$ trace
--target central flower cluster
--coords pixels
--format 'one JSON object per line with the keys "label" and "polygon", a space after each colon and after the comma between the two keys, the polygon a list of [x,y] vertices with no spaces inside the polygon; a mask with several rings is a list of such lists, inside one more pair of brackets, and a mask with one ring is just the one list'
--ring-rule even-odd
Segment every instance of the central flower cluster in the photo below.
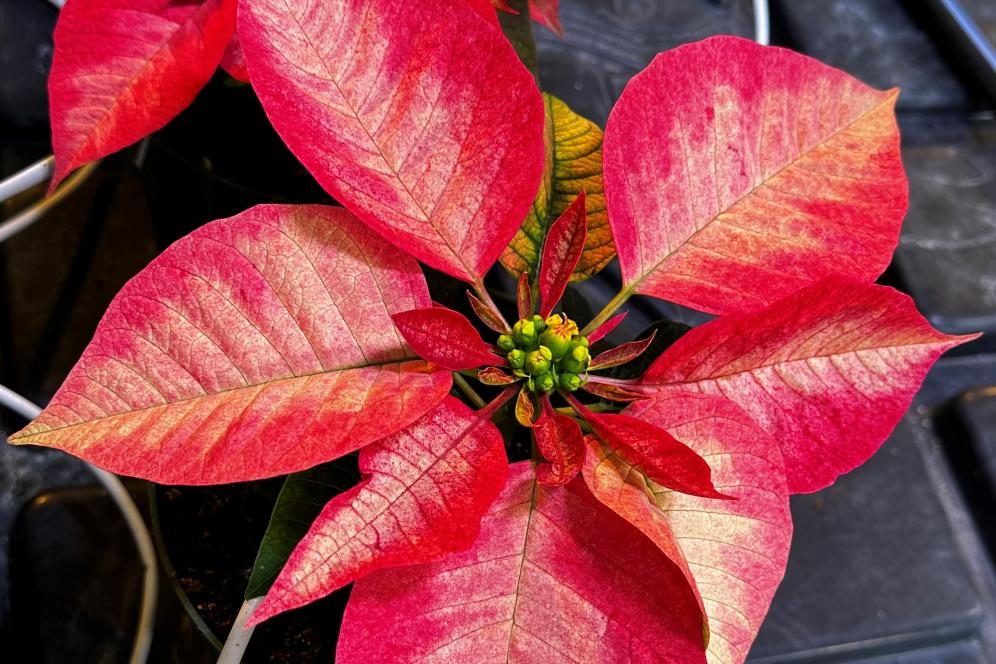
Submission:
{"label": "central flower cluster", "polygon": [[583,384],[590,361],[588,338],[580,335],[577,324],[565,315],[553,314],[545,319],[538,315],[516,322],[511,333],[500,335],[497,346],[507,353],[507,360],[515,375],[527,379],[526,385],[530,391],[547,393],[559,388],[568,391],[575,391]]}

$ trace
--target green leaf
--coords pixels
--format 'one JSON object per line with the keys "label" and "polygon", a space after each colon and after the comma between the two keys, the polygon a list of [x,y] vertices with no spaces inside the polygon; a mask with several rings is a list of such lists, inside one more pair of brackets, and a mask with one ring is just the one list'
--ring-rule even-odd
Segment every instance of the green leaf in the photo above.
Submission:
{"label": "green leaf", "polygon": [[588,233],[584,251],[571,277],[572,283],[589,278],[605,267],[616,256],[608,220],[602,178],[602,132],[597,125],[575,113],[563,101],[544,93],[546,112],[544,173],[535,200],[522,226],[503,253],[500,260],[507,270],[517,277],[527,271],[533,279],[538,273],[543,244],[550,227],[582,190],[586,192]]}
{"label": "green leaf", "polygon": [[304,536],[315,519],[329,500],[355,485],[359,479],[356,456],[353,454],[299,473],[288,475],[279,494],[257,556],[245,594],[246,600],[265,595],[297,544]]}

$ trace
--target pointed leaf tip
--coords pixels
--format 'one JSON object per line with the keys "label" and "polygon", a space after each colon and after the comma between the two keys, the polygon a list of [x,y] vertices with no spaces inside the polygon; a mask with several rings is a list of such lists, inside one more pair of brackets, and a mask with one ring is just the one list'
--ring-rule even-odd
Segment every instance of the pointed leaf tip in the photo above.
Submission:
{"label": "pointed leaf tip", "polygon": [[641,380],[641,390],[657,395],[694,391],[726,398],[745,410],[778,442],[785,458],[789,489],[794,493],[815,491],[831,484],[839,475],[860,465],[876,451],[902,417],[929,368],[945,351],[974,337],[954,337],[935,331],[917,311],[911,298],[892,289],[833,275],[756,312],[726,315],[689,331],[657,359]]}

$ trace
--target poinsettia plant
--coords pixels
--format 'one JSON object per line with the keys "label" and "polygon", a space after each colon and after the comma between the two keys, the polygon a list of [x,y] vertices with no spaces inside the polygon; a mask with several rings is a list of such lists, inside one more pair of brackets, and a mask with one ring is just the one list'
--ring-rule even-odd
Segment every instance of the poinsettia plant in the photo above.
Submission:
{"label": "poinsettia plant", "polygon": [[[355,583],[337,649],[340,661],[743,661],[784,572],[791,536],[788,495],[822,489],[873,454],[905,411],[928,368],[946,350],[964,341],[932,330],[905,295],[873,283],[891,259],[908,200],[894,112],[897,91],[880,92],[807,57],[733,37],[714,37],[661,54],[627,85],[603,132],[539,89],[498,26],[490,2],[351,0],[323,3],[259,0],[182,3],[70,0],[60,23],[51,89],[58,177],[157,128],[188,103],[226,53],[243,68],[278,134],[341,206],[267,205],[209,223],[177,242],[128,283],[112,302],[84,354],[42,414],[10,441],[60,448],[112,471],[170,484],[227,483],[298,473],[358,450],[362,482],[327,502],[291,553],[250,621],[256,623]],[[717,315],[661,351],[653,336],[606,347],[634,294],[665,299]],[[621,289],[590,321],[558,308],[569,284],[593,276],[618,255]],[[420,262],[466,283],[476,322],[431,300]],[[497,305],[483,278],[499,260],[517,279],[515,317]],[[530,434],[532,458],[509,464],[503,432],[510,421]],[[653,347],[660,353],[635,379],[614,372]],[[533,13],[555,27],[555,3],[533,0]]]}

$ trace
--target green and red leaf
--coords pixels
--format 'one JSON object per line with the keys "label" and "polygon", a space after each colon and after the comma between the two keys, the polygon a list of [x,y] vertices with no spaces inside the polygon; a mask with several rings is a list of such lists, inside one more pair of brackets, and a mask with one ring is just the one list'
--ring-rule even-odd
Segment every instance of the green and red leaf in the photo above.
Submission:
{"label": "green and red leaf", "polygon": [[452,397],[448,398],[408,427],[363,449],[360,453],[360,470],[365,479],[360,485],[330,501],[315,520],[249,621],[255,625],[277,614],[314,601],[355,580],[387,567],[426,563],[471,546],[478,535],[481,519],[505,485],[508,467],[501,434],[491,422]]}
{"label": "green and red leaf", "polygon": [[647,68],[630,81],[608,119],[605,136],[605,184],[610,220],[626,288],[634,292],[660,297],[712,313],[748,310],[766,305],[834,272],[871,282],[888,266],[907,206],[907,183],[900,157],[899,135],[893,110],[898,91],[875,91],[843,73],[799,54],[736,37],[722,36],[679,47],[657,56]]}
{"label": "green and red leaf", "polygon": [[543,169],[543,103],[536,85],[504,36],[465,2],[425,0],[416,7],[394,0],[354,0],[306,5],[275,0],[240,0],[238,32],[254,87],[271,121],[288,146],[325,189],[381,235],[430,266],[470,282],[476,282],[495,261],[526,216]]}
{"label": "green and red leaf", "polygon": [[705,663],[703,625],[698,605],[681,572],[646,537],[595,500],[579,480],[555,489],[536,484],[530,463],[513,464],[507,486],[481,523],[481,534],[472,549],[435,563],[383,570],[355,583],[343,623],[336,660],[345,664],[374,661],[487,662],[634,662],[688,664]]}
{"label": "green and red leaf", "polygon": [[888,287],[869,285],[840,277],[830,277],[756,312],[724,316],[686,333],[651,365],[640,383],[646,392],[660,396],[689,390],[723,397],[737,404],[778,442],[785,460],[789,489],[794,493],[815,491],[831,484],[837,476],[860,465],[877,450],[906,410],[928,369],[943,352],[975,336],[955,337],[937,332],[921,317],[910,298]]}
{"label": "green and red leaf", "polygon": [[457,371],[504,363],[503,359],[492,353],[492,347],[484,342],[477,330],[462,314],[442,306],[435,306],[393,314],[392,318],[398,330],[414,351],[423,359],[450,370]]}
{"label": "green and red leaf", "polygon": [[433,371],[401,340],[390,315],[430,304],[426,283],[415,261],[383,241],[344,209],[319,206],[258,206],[232,218],[211,222],[174,244],[130,281],[112,301],[88,347],[48,406],[34,422],[10,438],[11,442],[57,447],[111,471],[169,484],[205,484],[234,482],[290,473],[336,458],[413,423],[446,395],[452,382],[448,372]]}
{"label": "green and red leaf", "polygon": [[72,0],[61,11],[54,35],[55,45],[49,87],[53,149],[56,161],[51,189],[80,165],[111,154],[158,130],[190,104],[215,71],[233,35],[235,23],[235,0],[208,0],[185,2],[163,2],[159,0]]}
{"label": "green and red leaf", "polygon": [[615,255],[606,209],[602,177],[602,131],[597,125],[573,112],[565,103],[549,94],[544,94],[545,110],[545,159],[543,176],[532,206],[521,227],[501,256],[501,262],[515,277],[523,273],[538,275],[545,238],[550,227],[582,191],[586,192],[587,206],[587,237],[583,253],[570,278],[572,282],[582,281],[594,275],[607,265]]}
{"label": "green and red leaf", "polygon": [[602,339],[612,332],[623,321],[629,312],[623,312],[614,316],[600,325],[587,336],[590,344],[593,344]]}

